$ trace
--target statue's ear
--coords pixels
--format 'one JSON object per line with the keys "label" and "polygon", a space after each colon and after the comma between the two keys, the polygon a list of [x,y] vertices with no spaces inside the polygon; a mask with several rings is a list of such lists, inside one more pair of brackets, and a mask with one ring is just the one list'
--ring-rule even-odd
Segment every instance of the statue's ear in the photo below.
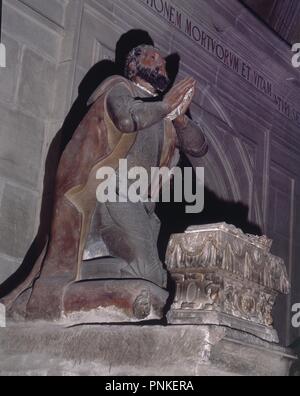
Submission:
{"label": "statue's ear", "polygon": [[129,72],[129,76],[127,77],[131,78],[132,76],[136,75],[137,71],[137,65],[136,61],[133,60],[128,66]]}

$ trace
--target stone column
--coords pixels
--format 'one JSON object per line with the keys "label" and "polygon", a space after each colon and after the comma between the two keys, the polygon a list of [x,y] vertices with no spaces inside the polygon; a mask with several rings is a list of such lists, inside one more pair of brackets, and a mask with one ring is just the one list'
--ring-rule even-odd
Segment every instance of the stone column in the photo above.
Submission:
{"label": "stone column", "polygon": [[173,235],[168,246],[167,257],[167,266],[176,284],[176,293],[175,300],[168,315],[168,323],[176,324],[219,325],[249,333],[269,342],[278,342],[278,336],[273,327],[272,310],[276,299],[279,293],[288,294],[290,288],[284,261],[270,254],[272,241],[266,238],[247,235],[233,226],[222,223],[190,228],[183,234]]}

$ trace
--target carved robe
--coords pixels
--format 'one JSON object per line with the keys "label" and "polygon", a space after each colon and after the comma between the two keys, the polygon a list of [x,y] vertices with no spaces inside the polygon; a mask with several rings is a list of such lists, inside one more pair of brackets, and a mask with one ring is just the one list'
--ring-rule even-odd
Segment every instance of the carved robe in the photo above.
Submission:
{"label": "carved robe", "polygon": [[[140,93],[134,84],[123,78],[115,76],[107,80],[99,87],[90,100],[91,108],[75,132],[64,152],[60,161],[56,179],[56,183],[53,219],[47,245],[34,266],[31,274],[25,282],[2,301],[11,312],[16,312],[28,319],[39,319],[48,320],[59,319],[63,311],[63,299],[66,288],[76,282],[82,280],[82,270],[84,255],[88,254],[87,249],[89,239],[95,223],[102,222],[101,204],[97,203],[96,192],[99,182],[95,176],[100,167],[108,166],[118,170],[119,160],[126,158],[130,155],[137,140],[138,132],[126,134],[117,129],[109,114],[107,107],[107,98],[111,91],[117,87],[127,90],[131,98],[136,98]],[[184,141],[176,131],[171,121],[163,119],[163,133],[162,146],[160,151],[159,166],[170,166],[176,151],[176,145],[181,140],[184,146]],[[129,265],[130,250],[134,256],[136,244],[131,245],[126,239],[126,231],[122,237],[122,229],[119,228],[119,243],[115,243],[117,239],[116,229],[112,228],[110,233],[105,237],[107,251],[111,254],[110,241],[114,241],[121,259]],[[152,271],[154,278],[148,279],[161,287],[165,286],[165,279],[155,279],[156,271]],[[201,155],[206,152],[205,147],[200,147],[198,154]],[[135,277],[128,271],[124,271],[125,277]],[[149,225],[154,218],[155,214],[151,213]],[[192,141],[191,151],[195,150],[195,145]],[[143,273],[138,273],[136,277],[143,277]],[[156,263],[158,268],[162,263]],[[94,218],[98,211],[98,217]]]}

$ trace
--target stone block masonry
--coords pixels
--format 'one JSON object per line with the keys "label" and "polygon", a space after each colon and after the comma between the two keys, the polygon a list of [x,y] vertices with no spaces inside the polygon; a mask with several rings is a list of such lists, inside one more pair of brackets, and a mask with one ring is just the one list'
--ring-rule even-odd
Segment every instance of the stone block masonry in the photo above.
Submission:
{"label": "stone block masonry", "polygon": [[0,285],[18,268],[33,239],[39,223],[39,212],[43,183],[44,164],[46,152],[49,145],[49,130],[51,125],[55,123],[53,111],[56,88],[56,70],[59,64],[61,44],[64,32],[63,28],[65,11],[68,2],[61,0],[42,1],[38,0],[4,0],[2,18],[2,41],[6,48],[6,68],[0,68],[0,117],[1,121],[0,136]]}

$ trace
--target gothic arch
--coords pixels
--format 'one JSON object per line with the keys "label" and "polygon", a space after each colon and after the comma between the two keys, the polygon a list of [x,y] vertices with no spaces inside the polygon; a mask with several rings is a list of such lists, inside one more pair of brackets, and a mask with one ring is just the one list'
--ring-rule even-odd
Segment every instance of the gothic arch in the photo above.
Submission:
{"label": "gothic arch", "polygon": [[262,210],[262,206],[259,201],[254,181],[254,174],[255,170],[249,153],[242,140],[238,129],[229,115],[220,100],[215,97],[217,96],[212,87],[205,90],[200,109],[197,106],[193,112],[194,118],[203,125],[210,144],[210,150],[206,157],[200,160],[190,160],[196,165],[205,167],[206,177],[206,186],[220,198],[226,201],[242,203],[249,208],[249,220],[262,227],[264,223]]}

